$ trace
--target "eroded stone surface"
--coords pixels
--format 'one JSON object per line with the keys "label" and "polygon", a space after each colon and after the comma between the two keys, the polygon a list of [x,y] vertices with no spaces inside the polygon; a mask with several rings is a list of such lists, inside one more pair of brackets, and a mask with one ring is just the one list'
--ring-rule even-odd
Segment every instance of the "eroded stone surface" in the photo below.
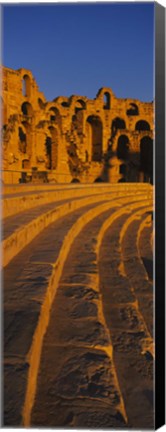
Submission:
{"label": "eroded stone surface", "polygon": [[[141,220],[136,215],[131,236],[126,236],[122,245],[120,234],[127,219],[137,211],[133,208],[130,213],[123,211],[106,231],[100,245],[99,256],[97,252],[99,234],[104,222],[113,215],[117,207],[113,207],[91,220],[76,237],[69,251],[52,305],[49,323],[44,340],[35,398],[31,419],[31,426],[64,427],[124,428],[128,426],[134,428],[153,427],[153,355],[144,320],[145,316],[149,320],[152,313],[152,299],[148,289],[149,280],[144,280],[145,269],[142,270],[140,281],[137,274],[137,265],[140,261],[136,253],[136,234]],[[26,387],[29,366],[26,360],[26,354],[29,350],[33,332],[48,284],[55,260],[58,256],[66,235],[79,216],[95,205],[91,205],[76,211],[51,225],[8,265],[5,271],[6,288],[4,297],[6,312],[5,365],[6,369],[5,376],[6,384],[14,376],[14,380],[5,391],[5,425],[20,425],[22,420],[21,413]],[[15,380],[18,380],[18,402],[14,413],[12,403]],[[125,255],[125,244],[129,249],[131,244],[130,257]],[[135,286],[131,285],[135,279]]]}
{"label": "eroded stone surface", "polygon": [[[39,89],[31,71],[23,68],[16,70],[3,67],[3,81],[2,85],[3,93],[2,101],[3,119],[3,169],[7,171],[3,172],[3,182],[9,184],[21,181],[70,183],[73,179],[81,182],[108,181],[116,183],[121,179],[131,182],[152,180],[152,165],[153,143],[154,115],[153,102],[149,103],[131,99],[118,99],[110,88],[103,87],[98,92],[95,98],[91,100],[84,96],[73,95],[68,97],[52,95],[52,102],[46,100],[44,95]],[[147,148],[150,153],[146,156]]]}

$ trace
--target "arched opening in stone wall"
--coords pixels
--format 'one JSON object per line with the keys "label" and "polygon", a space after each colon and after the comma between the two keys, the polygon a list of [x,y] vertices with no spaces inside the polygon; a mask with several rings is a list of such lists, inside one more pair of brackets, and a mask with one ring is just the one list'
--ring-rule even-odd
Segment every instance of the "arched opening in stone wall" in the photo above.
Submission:
{"label": "arched opening in stone wall", "polygon": [[46,148],[46,155],[47,159],[46,166],[47,169],[51,169],[51,137],[48,137],[47,135],[45,144]]}
{"label": "arched opening in stone wall", "polygon": [[117,157],[122,160],[128,160],[129,156],[129,140],[127,136],[126,135],[122,135],[118,138],[117,149]]}
{"label": "arched opening in stone wall", "polygon": [[121,172],[119,173],[125,176],[126,176],[127,172],[127,165],[124,163],[123,162],[120,166],[119,172]]}
{"label": "arched opening in stone wall", "polygon": [[73,114],[72,119],[73,124],[75,124],[77,120],[77,118],[75,114],[74,116]]}
{"label": "arched opening in stone wall", "polygon": [[103,128],[102,123],[99,117],[97,116],[92,115],[87,118],[87,133],[88,145],[88,149],[91,148],[91,160],[97,162],[101,162],[102,157],[103,139]]}
{"label": "arched opening in stone wall", "polygon": [[77,178],[73,178],[71,181],[71,183],[80,183],[80,180]]}
{"label": "arched opening in stone wall", "polygon": [[30,165],[30,161],[28,159],[24,159],[23,161],[22,159],[22,168],[25,169],[29,169],[31,164]]}
{"label": "arched opening in stone wall", "polygon": [[119,179],[118,182],[118,183],[122,183],[126,182],[126,181],[125,177],[123,177]]}
{"label": "arched opening in stone wall", "polygon": [[21,127],[20,126],[18,130],[19,140],[19,151],[22,153],[26,153],[26,145],[27,147],[26,140],[26,135]]}
{"label": "arched opening in stone wall", "polygon": [[89,154],[87,150],[85,152],[85,162],[88,162],[89,160]]}
{"label": "arched opening in stone wall", "polygon": [[32,106],[29,102],[25,102],[21,105],[23,106],[21,107],[23,115],[31,117],[33,114],[33,110]]}
{"label": "arched opening in stone wall", "polygon": [[136,123],[135,128],[135,130],[142,131],[148,131],[150,130],[150,126],[148,122],[144,120],[140,120]]}
{"label": "arched opening in stone wall", "polygon": [[[31,125],[27,122],[22,122],[23,125],[26,132],[25,134],[26,136],[26,152],[29,156],[30,158],[32,154],[32,132]],[[22,136],[23,138],[23,135]]]}
{"label": "arched opening in stone wall", "polygon": [[141,139],[140,144],[140,170],[143,174],[143,177],[144,181],[150,181],[152,184],[153,180],[153,141],[149,136],[145,136]]}
{"label": "arched opening in stone wall", "polygon": [[40,109],[43,110],[44,110],[45,106],[45,104],[40,97],[39,99],[38,97],[38,104]]}
{"label": "arched opening in stone wall", "polygon": [[22,92],[23,96],[28,97],[30,97],[31,93],[31,81],[29,76],[28,75],[24,75],[23,77],[22,84]]}
{"label": "arched opening in stone wall", "polygon": [[121,130],[126,129],[126,124],[124,120],[118,117],[116,117],[112,122],[112,126],[111,128],[113,137],[116,134],[117,130]]}
{"label": "arched opening in stone wall", "polygon": [[94,183],[102,183],[103,181],[104,180],[100,177],[97,177],[94,181]]}
{"label": "arched opening in stone wall", "polygon": [[51,122],[55,122],[59,124],[60,124],[60,114],[57,108],[53,106],[49,108],[50,120]]}
{"label": "arched opening in stone wall", "polygon": [[52,127],[49,128],[50,132],[50,135],[52,136],[47,136],[45,145],[46,145],[47,164],[47,168],[50,169],[54,170],[57,168],[58,160],[58,134],[56,129]]}
{"label": "arched opening in stone wall", "polygon": [[105,92],[103,96],[104,100],[104,104],[103,108],[106,109],[110,109],[110,98],[111,100],[110,95],[108,92]]}
{"label": "arched opening in stone wall", "polygon": [[83,100],[79,99],[78,99],[75,104],[75,113],[79,112],[78,111],[86,109],[86,104]]}
{"label": "arched opening in stone wall", "polygon": [[61,104],[62,107],[68,108],[69,106],[69,102],[63,101]]}
{"label": "arched opening in stone wall", "polygon": [[127,115],[130,116],[140,115],[139,114],[138,106],[134,103],[130,103],[130,105],[127,111]]}

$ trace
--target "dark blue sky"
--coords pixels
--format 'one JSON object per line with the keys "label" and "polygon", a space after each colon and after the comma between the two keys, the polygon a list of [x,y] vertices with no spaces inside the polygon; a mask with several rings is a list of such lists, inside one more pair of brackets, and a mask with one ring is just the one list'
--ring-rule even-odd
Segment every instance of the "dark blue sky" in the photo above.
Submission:
{"label": "dark blue sky", "polygon": [[153,97],[153,69],[154,29],[154,3],[115,3],[87,4],[55,4],[3,5],[3,65],[15,69],[23,67],[31,70],[40,88],[44,93],[47,99],[51,100],[59,95],[68,96],[72,94],[80,94],[94,99],[99,88],[104,86],[111,87],[117,97],[128,98],[126,97],[137,98],[143,101],[151,101]]}

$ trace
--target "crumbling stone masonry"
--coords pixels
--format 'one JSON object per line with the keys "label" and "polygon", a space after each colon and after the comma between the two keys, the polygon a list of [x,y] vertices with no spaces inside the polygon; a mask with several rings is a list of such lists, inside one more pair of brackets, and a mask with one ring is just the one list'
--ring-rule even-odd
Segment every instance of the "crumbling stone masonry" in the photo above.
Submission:
{"label": "crumbling stone masonry", "polygon": [[95,99],[91,100],[84,96],[73,95],[69,97],[58,96],[50,102],[46,100],[44,94],[40,92],[31,71],[24,69],[14,70],[7,68],[2,68],[2,95],[1,99],[2,113],[2,143],[3,147],[2,158],[2,182],[7,183],[15,183],[27,181],[45,181],[61,183],[69,183],[75,181],[92,183],[96,181],[121,182],[152,182],[153,172],[153,137],[154,133],[153,102],[147,103],[131,99],[118,99],[110,88],[101,88],[98,92]]}

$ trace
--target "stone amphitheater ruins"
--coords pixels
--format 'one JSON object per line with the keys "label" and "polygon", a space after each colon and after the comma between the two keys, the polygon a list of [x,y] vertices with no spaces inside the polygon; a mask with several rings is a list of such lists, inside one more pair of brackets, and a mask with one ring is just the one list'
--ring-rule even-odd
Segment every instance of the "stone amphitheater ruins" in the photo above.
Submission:
{"label": "stone amphitheater ruins", "polygon": [[153,379],[154,357],[153,324],[153,248],[154,236],[152,212],[154,207],[153,188],[153,145],[154,131],[153,104],[131,99],[117,99],[110,88],[101,88],[93,101],[83,96],[57,97],[51,102],[46,101],[29,70],[3,68],[3,130],[2,187],[3,216],[2,245],[4,332],[4,407],[3,422],[6,427],[39,427],[135,429],[150,429],[154,428]]}
{"label": "stone amphitheater ruins", "polygon": [[124,181],[130,182],[147,181],[152,178],[153,132],[154,125],[153,116],[153,103],[145,103],[131,99],[118,99],[110,88],[100,88],[95,99],[91,100],[84,96],[73,95],[69,98],[60,96],[48,102],[40,91],[30,70],[20,69],[16,71],[4,67],[3,74],[3,154],[3,182],[11,182],[28,181],[28,177],[33,179],[42,178],[42,172],[47,171],[43,177],[47,181],[65,182],[69,183],[74,180],[93,183],[98,180],[113,182]]}

